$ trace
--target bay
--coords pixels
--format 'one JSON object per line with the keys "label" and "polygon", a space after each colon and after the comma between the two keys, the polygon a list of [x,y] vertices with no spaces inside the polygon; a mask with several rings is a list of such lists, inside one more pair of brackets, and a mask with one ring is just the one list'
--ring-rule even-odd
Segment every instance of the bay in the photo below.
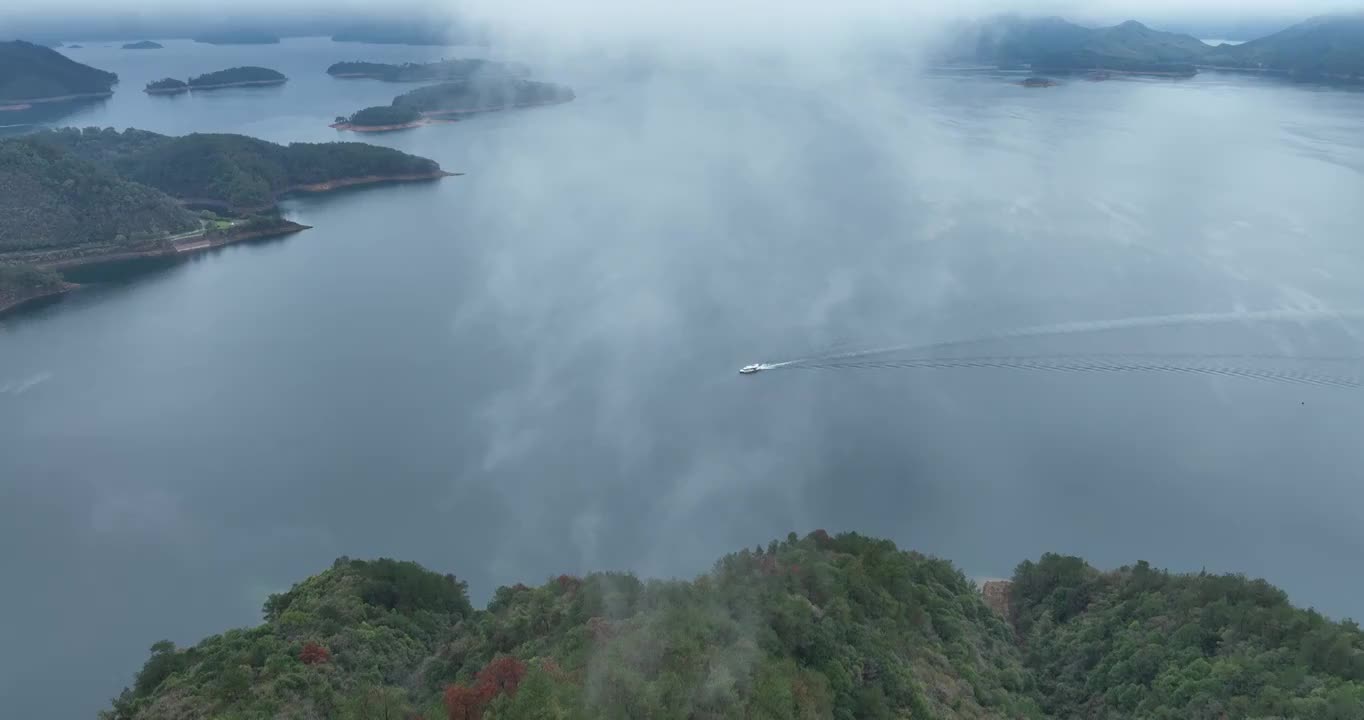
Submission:
{"label": "bay", "polygon": [[[192,643],[206,634],[258,622],[261,601],[341,556],[409,558],[465,578],[479,603],[499,584],[612,568],[661,577],[702,573],[719,554],[798,530],[857,530],[950,558],[973,577],[1006,577],[1017,562],[1049,550],[1078,554],[1105,568],[1144,559],[1163,567],[1261,575],[1333,616],[1360,616],[1364,581],[1345,571],[1364,550],[1360,391],[1187,374],[799,368],[739,377],[739,366],[868,347],[980,337],[1017,327],[1187,313],[1364,309],[1364,205],[1364,94],[1211,72],[1186,81],[1128,79],[1024,90],[1007,74],[925,74],[908,61],[813,57],[518,56],[542,78],[574,86],[575,102],[389,134],[354,136],[327,128],[333,117],[387,101],[410,86],[331,78],[323,70],[335,60],[417,61],[482,54],[482,49],[341,45],[322,39],[290,39],[278,46],[208,46],[170,39],[162,51],[133,52],[91,44],[68,55],[121,75],[116,95],[59,120],[59,124],[247,134],[277,142],[363,139],[435,159],[459,178],[287,199],[285,213],[314,230],[93,282],[60,302],[0,319],[0,568],[0,617],[11,618],[0,652],[0,696],[15,717],[89,717],[130,680],[156,639]],[[982,354],[1172,353],[1362,355],[1357,323],[1342,320],[1157,326],[984,344]],[[286,85],[149,98],[143,83],[247,64],[276,68],[291,78]],[[1358,363],[1334,363],[1311,371],[1359,375]]]}

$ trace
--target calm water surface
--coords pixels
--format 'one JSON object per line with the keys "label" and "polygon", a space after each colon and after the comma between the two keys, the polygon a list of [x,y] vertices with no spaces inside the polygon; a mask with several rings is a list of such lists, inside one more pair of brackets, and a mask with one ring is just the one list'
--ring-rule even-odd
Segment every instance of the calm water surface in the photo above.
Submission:
{"label": "calm water surface", "polygon": [[[1364,392],[1197,376],[906,370],[778,371],[740,379],[738,366],[841,348],[971,337],[1027,325],[1194,312],[1364,308],[1364,95],[1211,73],[1188,81],[1073,82],[1029,92],[1000,77],[924,77],[905,67],[786,62],[736,64],[597,59],[552,65],[530,57],[541,77],[574,85],[577,102],[364,139],[434,158],[464,177],[287,200],[286,213],[314,230],[88,286],[58,303],[0,320],[0,568],[10,587],[0,595],[0,698],[14,717],[88,717],[128,682],[154,640],[185,642],[258,620],[262,599],[344,555],[405,557],[466,578],[479,601],[500,584],[607,568],[664,576],[700,573],[721,553],[797,531],[857,529],[951,558],[972,576],[1006,576],[1018,561],[1049,550],[1081,554],[1102,567],[1134,562],[1262,575],[1334,616],[1364,614],[1356,565],[1363,549]],[[404,86],[330,78],[322,71],[337,59],[420,60],[469,52],[292,40],[275,47],[214,47],[169,40],[165,51],[132,52],[89,44],[70,56],[121,74],[117,95],[63,119],[63,124],[245,133],[278,142],[350,139],[326,127],[333,117],[388,100]],[[1009,342],[988,351],[1364,354],[1356,322],[1163,327]],[[139,92],[144,82],[245,64],[272,66],[291,76],[287,86],[154,99]],[[1350,362],[1325,369],[1359,376]]]}

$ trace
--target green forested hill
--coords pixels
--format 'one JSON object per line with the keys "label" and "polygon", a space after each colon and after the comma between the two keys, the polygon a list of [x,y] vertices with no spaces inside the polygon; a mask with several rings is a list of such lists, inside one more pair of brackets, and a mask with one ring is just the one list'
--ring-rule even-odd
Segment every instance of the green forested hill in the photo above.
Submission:
{"label": "green forested hill", "polygon": [[296,143],[284,146],[245,136],[224,134],[194,134],[174,138],[140,130],[66,129],[38,134],[34,140],[58,145],[89,161],[109,167],[122,176],[159,189],[179,199],[220,205],[236,210],[272,207],[278,195],[295,186],[366,177],[433,175],[440,172],[438,163],[387,148],[359,143]]}
{"label": "green forested hill", "polygon": [[625,573],[560,576],[537,587],[500,587],[485,610],[472,609],[462,583],[407,562],[339,560],[328,570],[265,602],[263,625],[207,638],[189,649],[160,641],[131,686],[103,716],[114,719],[211,718],[439,718],[496,720],[682,718],[1098,718],[1320,718],[1350,720],[1364,717],[1364,641],[1357,626],[1291,607],[1282,591],[1238,576],[1172,575],[1141,565],[1103,574],[1076,558],[1051,555],[1018,566],[1011,591],[1012,626],[984,604],[974,585],[947,562],[899,550],[888,541],[818,532],[723,557],[712,571],[692,581],[642,581]]}
{"label": "green forested hill", "polygon": [[125,179],[48,143],[27,139],[0,140],[0,252],[66,247],[89,244],[128,244],[200,227],[197,220],[164,193]]}
{"label": "green forested hill", "polygon": [[1364,717],[1364,634],[1353,622],[1333,623],[1312,611],[1291,607],[1284,593],[1263,581],[1224,575],[1174,575],[1140,564],[1101,574],[1078,558],[1046,554],[1039,561],[1020,564],[1014,577],[1012,605],[1028,665],[1036,677],[1044,707],[1051,716],[1061,718],[1146,718],[1177,720],[1236,718],[1298,718],[1318,720],[1357,720]]}
{"label": "green forested hill", "polygon": [[641,581],[630,575],[562,576],[537,587],[503,587],[484,611],[471,610],[462,584],[407,563],[339,560],[331,569],[266,602],[264,625],[211,637],[186,650],[158,643],[150,660],[108,715],[114,718],[411,718],[416,712],[427,718],[784,718],[1027,717],[1036,715],[1028,680],[1006,624],[983,604],[971,583],[947,562],[897,550],[890,542],[818,533],[721,558],[712,572],[693,581]]}
{"label": "green forested hill", "polygon": [[118,80],[117,75],[76,62],[50,48],[22,41],[0,42],[0,105],[20,101],[73,95],[107,93]]}

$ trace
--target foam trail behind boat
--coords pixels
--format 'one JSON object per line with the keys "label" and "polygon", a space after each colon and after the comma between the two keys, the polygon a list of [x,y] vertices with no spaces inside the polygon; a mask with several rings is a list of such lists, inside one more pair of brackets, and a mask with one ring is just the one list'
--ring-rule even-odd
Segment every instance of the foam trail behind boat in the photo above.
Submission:
{"label": "foam trail behind boat", "polygon": [[1290,309],[1247,311],[1225,313],[1195,313],[1134,317],[1109,320],[1087,321],[1035,326],[1003,331],[989,335],[924,344],[909,343],[814,356],[767,364],[764,370],[843,360],[850,360],[899,352],[923,352],[951,349],[1011,339],[1058,336],[1117,330],[1177,326],[1191,326],[1235,323],[1240,322],[1307,321],[1356,319],[1364,318],[1364,310],[1343,310],[1337,311]]}

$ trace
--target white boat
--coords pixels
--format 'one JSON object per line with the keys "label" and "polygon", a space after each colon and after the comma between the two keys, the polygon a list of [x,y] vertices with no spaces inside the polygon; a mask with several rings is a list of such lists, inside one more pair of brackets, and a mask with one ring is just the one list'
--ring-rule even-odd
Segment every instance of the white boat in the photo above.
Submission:
{"label": "white boat", "polygon": [[765,369],[767,368],[761,364],[753,364],[742,367],[739,371],[740,374],[753,374]]}

